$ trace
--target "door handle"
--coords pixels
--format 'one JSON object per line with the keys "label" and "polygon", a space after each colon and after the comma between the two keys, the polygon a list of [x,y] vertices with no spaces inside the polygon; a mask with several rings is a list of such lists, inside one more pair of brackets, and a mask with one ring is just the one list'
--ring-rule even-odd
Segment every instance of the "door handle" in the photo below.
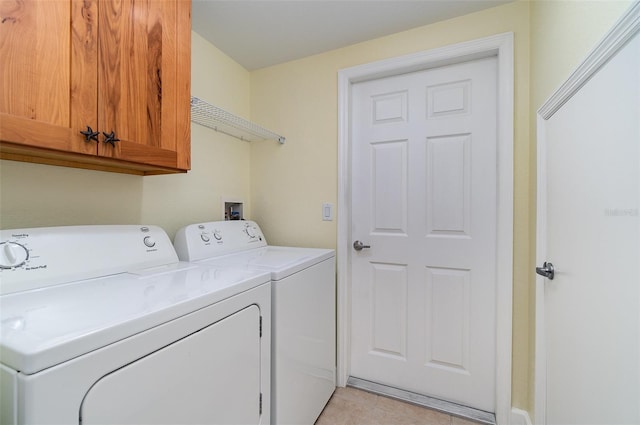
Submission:
{"label": "door handle", "polygon": [[368,245],[364,245],[361,241],[357,240],[353,243],[353,248],[357,251],[361,251],[361,250],[366,248],[367,249],[372,247]]}
{"label": "door handle", "polygon": [[549,262],[544,262],[543,267],[536,267],[536,273],[549,279],[549,280],[553,280],[554,279],[555,271],[553,264]]}

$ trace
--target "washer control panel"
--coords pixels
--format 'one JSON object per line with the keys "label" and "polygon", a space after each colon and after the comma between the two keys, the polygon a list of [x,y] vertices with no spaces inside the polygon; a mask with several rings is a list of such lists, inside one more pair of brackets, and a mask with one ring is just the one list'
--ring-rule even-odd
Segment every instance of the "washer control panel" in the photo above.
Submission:
{"label": "washer control panel", "polygon": [[252,221],[244,221],[233,220],[227,221],[210,222],[190,225],[178,230],[174,242],[175,248],[180,259],[184,261],[193,261],[228,254],[242,250],[267,246],[265,238],[258,224]]}
{"label": "washer control panel", "polygon": [[118,225],[97,226],[75,226],[4,230],[0,231],[0,294],[4,294],[21,291],[123,272],[130,270],[175,263],[179,260],[165,231],[156,226]]}

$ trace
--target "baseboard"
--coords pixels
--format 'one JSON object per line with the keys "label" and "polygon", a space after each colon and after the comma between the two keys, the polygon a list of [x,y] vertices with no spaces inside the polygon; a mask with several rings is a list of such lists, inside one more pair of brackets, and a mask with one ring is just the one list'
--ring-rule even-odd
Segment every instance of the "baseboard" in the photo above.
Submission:
{"label": "baseboard", "polygon": [[528,412],[522,409],[512,408],[510,424],[513,425],[533,425],[531,420]]}

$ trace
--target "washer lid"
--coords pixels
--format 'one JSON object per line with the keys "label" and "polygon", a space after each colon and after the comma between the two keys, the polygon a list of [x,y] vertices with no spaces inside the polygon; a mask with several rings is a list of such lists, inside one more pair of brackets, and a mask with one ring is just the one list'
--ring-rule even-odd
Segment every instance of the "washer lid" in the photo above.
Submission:
{"label": "washer lid", "polygon": [[170,265],[56,286],[0,296],[1,331],[0,336],[0,358],[2,363],[25,374],[31,374],[131,336],[270,281],[269,273],[212,266],[198,266],[187,263],[176,263]]}
{"label": "washer lid", "polygon": [[239,266],[244,269],[263,270],[271,272],[271,280],[280,280],[284,278],[335,256],[335,251],[330,249],[325,249],[271,246],[258,248],[224,256],[217,257],[206,260],[210,264],[219,264]]}

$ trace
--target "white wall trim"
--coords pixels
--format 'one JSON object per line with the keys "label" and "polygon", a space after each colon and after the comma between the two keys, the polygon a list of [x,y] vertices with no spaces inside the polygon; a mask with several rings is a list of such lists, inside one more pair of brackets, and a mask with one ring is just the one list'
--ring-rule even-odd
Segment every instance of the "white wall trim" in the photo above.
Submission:
{"label": "white wall trim", "polygon": [[351,160],[350,117],[351,85],[358,82],[463,62],[483,57],[498,56],[498,198],[496,336],[496,404],[495,411],[497,423],[501,425],[509,424],[511,419],[512,339],[513,249],[513,160],[514,138],[514,70],[513,33],[504,33],[480,39],[345,69],[338,72],[338,191],[337,280],[338,284],[337,377],[338,385],[344,386],[349,375],[350,365],[350,307],[351,303],[349,258],[351,253],[349,242],[351,237],[350,206],[351,192]]}
{"label": "white wall trim", "polygon": [[640,2],[635,2],[614,25],[603,38],[591,51],[584,60],[569,77],[551,96],[538,110],[538,114],[546,121],[582,87],[592,76],[636,34],[640,28]]}
{"label": "white wall trim", "polygon": [[[546,123],[567,101],[573,97],[600,68],[631,40],[640,30],[640,1],[636,1],[629,8],[592,50],[583,61],[569,77],[549,98],[537,111],[537,207],[536,264],[541,264],[546,260],[547,252],[546,232],[547,228],[547,196],[546,151],[547,147],[546,132]],[[544,287],[545,279],[538,276],[536,280],[535,359],[534,390],[535,394],[534,419],[536,424],[544,425],[546,421],[546,374],[545,313]]]}

